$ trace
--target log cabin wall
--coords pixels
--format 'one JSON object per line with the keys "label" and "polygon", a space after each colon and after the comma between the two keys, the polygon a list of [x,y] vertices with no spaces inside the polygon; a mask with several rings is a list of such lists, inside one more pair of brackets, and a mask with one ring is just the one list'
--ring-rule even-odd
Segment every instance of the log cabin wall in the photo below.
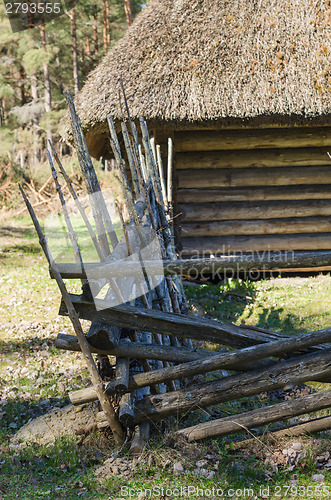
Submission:
{"label": "log cabin wall", "polygon": [[175,132],[174,137],[178,211],[182,214],[179,219],[179,247],[185,256],[200,254],[258,251],[331,249],[331,160],[328,154],[331,150],[331,127],[307,127],[303,128],[280,128],[225,130],[196,130]]}

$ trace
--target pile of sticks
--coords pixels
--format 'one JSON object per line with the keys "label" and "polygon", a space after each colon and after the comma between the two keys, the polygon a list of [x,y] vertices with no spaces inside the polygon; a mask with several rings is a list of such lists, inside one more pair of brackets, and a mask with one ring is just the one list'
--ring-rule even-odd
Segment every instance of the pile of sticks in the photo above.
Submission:
{"label": "pile of sticks", "polygon": [[[56,345],[59,349],[82,351],[90,373],[92,386],[69,394],[72,403],[77,405],[99,399],[101,410],[97,416],[98,428],[111,427],[117,446],[121,446],[126,438],[130,438],[132,453],[140,453],[149,435],[150,423],[171,416],[182,416],[194,410],[307,381],[331,381],[331,328],[297,336],[289,336],[255,327],[244,327],[213,320],[193,318],[187,315],[187,305],[181,275],[191,270],[212,269],[243,263],[243,259],[211,259],[177,260],[174,243],[172,185],[172,171],[173,147],[170,139],[168,143],[167,169],[163,168],[160,149],[150,137],[144,118],[139,119],[139,132],[129,113],[123,89],[127,119],[121,123],[121,139],[118,134],[112,117],[108,117],[111,145],[120,177],[125,201],[130,218],[126,225],[120,207],[118,211],[123,237],[119,240],[105,202],[86,144],[70,93],[66,94],[71,117],[75,146],[89,197],[94,221],[92,226],[52,145],[48,155],[53,177],[61,203],[76,263],[55,264],[31,204],[21,190],[50,266],[51,277],[57,281],[62,297],[59,314],[70,317],[76,336],[58,334]],[[177,431],[177,436],[191,441],[229,434],[325,408],[331,405],[331,389],[283,403],[212,421]],[[78,239],[72,224],[53,159],[58,167],[89,233],[100,262],[84,264]],[[69,294],[64,278],[81,278],[82,289],[81,295]],[[193,341],[204,341],[222,346],[222,350],[215,351],[194,348]],[[214,371],[215,380],[192,384],[192,377]],[[330,425],[329,419],[314,419],[314,430],[320,430]],[[301,253],[295,261],[300,268],[303,259],[314,261],[314,255]],[[86,335],[79,319],[89,320],[91,324]],[[330,252],[325,252],[318,258],[330,261]],[[145,248],[151,249],[147,259],[141,257]],[[107,289],[102,299],[96,297],[103,288]],[[152,259],[156,241],[159,255]],[[128,283],[134,293],[128,295],[125,288]],[[115,356],[115,362],[111,363],[109,356]]]}

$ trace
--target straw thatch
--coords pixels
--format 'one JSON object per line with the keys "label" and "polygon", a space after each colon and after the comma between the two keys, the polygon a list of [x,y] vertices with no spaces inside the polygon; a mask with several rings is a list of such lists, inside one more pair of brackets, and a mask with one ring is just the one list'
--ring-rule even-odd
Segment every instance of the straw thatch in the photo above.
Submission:
{"label": "straw thatch", "polygon": [[[111,113],[118,118],[122,115],[118,97],[118,77],[122,75],[133,117],[143,116],[154,122],[200,123],[242,121],[261,117],[268,123],[290,123],[314,119],[325,124],[331,115],[331,0],[210,0],[151,0],[149,4],[139,15],[131,28],[90,75],[76,102],[89,143],[92,137],[98,140],[106,133],[106,116]],[[68,139],[68,129],[65,121],[62,134]]]}

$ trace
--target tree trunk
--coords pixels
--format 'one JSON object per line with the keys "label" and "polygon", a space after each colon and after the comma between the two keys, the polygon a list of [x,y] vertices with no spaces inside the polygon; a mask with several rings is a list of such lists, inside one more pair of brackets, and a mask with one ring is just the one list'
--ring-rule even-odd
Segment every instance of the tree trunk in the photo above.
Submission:
{"label": "tree trunk", "polygon": [[76,23],[76,18],[75,9],[73,9],[70,16],[71,23],[72,37],[73,60],[73,69],[74,87],[74,91],[75,95],[77,95],[79,91],[79,82],[78,63],[77,44]]}
{"label": "tree trunk", "polygon": [[[45,111],[47,112],[51,111],[52,105],[51,90],[51,86],[49,72],[48,64],[44,62],[43,66],[44,74],[44,78],[45,100]],[[46,35],[45,24],[43,20],[41,23],[40,29],[41,33],[41,40],[42,46],[45,51],[47,51],[46,42]]]}
{"label": "tree trunk", "polygon": [[[52,108],[51,81],[50,83],[49,68],[47,62],[43,62],[44,80],[44,87],[45,105],[45,109],[46,113],[50,112]],[[41,37],[41,41],[43,49],[47,52],[46,39],[46,35],[45,24],[43,19],[40,26]],[[52,131],[47,124],[46,134],[47,132],[47,139],[52,142]]]}
{"label": "tree trunk", "polygon": [[90,60],[91,60],[91,56],[90,43],[89,38],[87,35],[85,38],[85,51],[86,57]]}
{"label": "tree trunk", "polygon": [[107,35],[107,0],[103,0],[103,34],[104,52],[106,56],[108,52]]}
{"label": "tree trunk", "polygon": [[98,55],[99,48],[98,37],[98,26],[97,17],[95,13],[94,17],[93,30],[94,49],[94,55]]}
{"label": "tree trunk", "polygon": [[124,6],[126,18],[128,26],[131,26],[133,21],[132,20],[132,14],[131,9],[130,0],[124,0]]}
{"label": "tree trunk", "polygon": [[110,17],[109,4],[108,0],[106,2],[106,15],[107,33],[107,47],[110,48],[111,39],[110,30]]}
{"label": "tree trunk", "polygon": [[21,101],[21,105],[24,105],[26,102],[25,85],[25,76],[26,78],[25,72],[23,67],[21,66],[19,70],[20,76],[20,83]]}
{"label": "tree trunk", "polygon": [[31,77],[31,92],[32,98],[33,100],[37,100],[38,98],[37,78],[35,74],[34,73]]}

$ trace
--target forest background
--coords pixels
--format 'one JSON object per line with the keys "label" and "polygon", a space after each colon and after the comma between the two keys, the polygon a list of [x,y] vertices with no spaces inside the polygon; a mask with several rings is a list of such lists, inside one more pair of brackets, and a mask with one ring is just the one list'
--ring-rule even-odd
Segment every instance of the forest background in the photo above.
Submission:
{"label": "forest background", "polygon": [[73,152],[65,143],[61,142],[58,132],[58,124],[66,109],[64,91],[68,90],[75,95],[83,85],[89,73],[109,51],[116,42],[122,36],[137,14],[146,5],[147,1],[137,0],[79,0],[73,9],[60,17],[26,30],[13,33],[5,8],[5,3],[0,3],[0,209],[12,207],[19,202],[15,185],[22,178],[30,184],[33,179],[39,184],[38,191],[43,180],[42,172],[47,168],[46,145],[48,138],[52,140],[64,163],[70,158]]}

